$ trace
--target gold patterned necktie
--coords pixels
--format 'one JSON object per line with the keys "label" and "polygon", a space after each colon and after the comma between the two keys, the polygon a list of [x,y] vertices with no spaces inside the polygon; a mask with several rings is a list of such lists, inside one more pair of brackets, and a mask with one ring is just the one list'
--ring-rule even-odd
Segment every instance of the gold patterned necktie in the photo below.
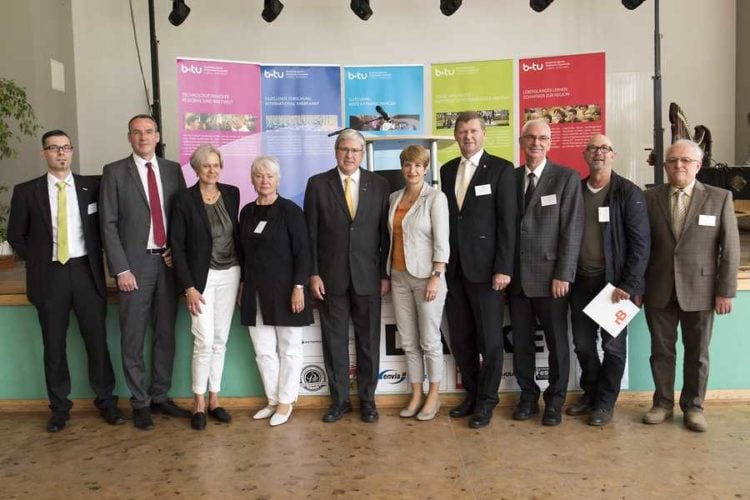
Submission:
{"label": "gold patterned necktie", "polygon": [[354,219],[355,215],[355,208],[351,190],[351,185],[352,181],[350,176],[346,176],[344,180],[344,194],[347,207],[351,218]]}
{"label": "gold patterned necktie", "polygon": [[57,259],[61,264],[65,264],[69,259],[68,237],[67,216],[67,202],[66,183],[62,181],[55,183],[58,189],[57,212]]}
{"label": "gold patterned necktie", "polygon": [[460,209],[462,208],[466,193],[469,183],[468,175],[468,171],[470,167],[470,163],[468,160],[462,159],[459,169],[457,173],[458,177],[458,181],[456,187],[456,196],[458,208]]}
{"label": "gold patterned necktie", "polygon": [[673,206],[672,221],[672,226],[673,234],[676,239],[679,239],[683,230],[687,208],[687,193],[681,190],[676,190],[673,195],[675,197]]}

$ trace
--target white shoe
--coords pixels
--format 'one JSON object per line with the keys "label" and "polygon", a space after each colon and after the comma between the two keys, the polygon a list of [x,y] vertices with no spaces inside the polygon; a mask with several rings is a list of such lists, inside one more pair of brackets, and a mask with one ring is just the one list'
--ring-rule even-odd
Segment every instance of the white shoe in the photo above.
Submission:
{"label": "white shoe", "polygon": [[276,405],[268,405],[260,410],[254,414],[252,418],[256,420],[266,419],[270,417],[275,414],[276,410]]}
{"label": "white shoe", "polygon": [[284,415],[278,412],[274,413],[270,420],[270,426],[278,426],[283,424],[287,422],[290,417],[292,413],[292,406],[290,405],[288,413]]}

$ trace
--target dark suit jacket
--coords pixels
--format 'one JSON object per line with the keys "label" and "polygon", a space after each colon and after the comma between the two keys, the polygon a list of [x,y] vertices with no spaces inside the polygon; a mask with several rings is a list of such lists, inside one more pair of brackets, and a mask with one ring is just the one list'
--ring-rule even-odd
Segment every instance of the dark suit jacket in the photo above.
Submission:
{"label": "dark suit jacket", "polygon": [[[14,189],[8,226],[8,240],[14,250],[26,263],[27,297],[32,304],[39,305],[45,301],[50,284],[49,279],[49,268],[52,264],[52,251],[53,245],[50,201],[48,193],[47,174],[39,178],[17,185]],[[96,290],[103,298],[106,292],[103,267],[102,248],[99,230],[99,214],[97,208],[99,193],[99,182],[97,178],[81,176],[73,173],[88,259],[96,286]]]}
{"label": "dark suit jacket", "polygon": [[257,206],[255,201],[244,206],[240,215],[240,239],[244,272],[243,279],[244,283],[241,305],[241,320],[243,325],[255,326],[257,312],[256,293],[259,299],[264,324],[279,326],[305,326],[313,323],[310,297],[305,287],[305,309],[300,313],[296,314],[291,311],[291,296],[294,285],[301,284],[306,286],[310,275],[310,255],[308,234],[305,219],[301,209],[292,201],[279,197],[269,208],[267,214],[267,223],[261,233],[254,233],[257,224],[253,224],[254,212]]}
{"label": "dark suit jacket", "polygon": [[[100,194],[101,228],[103,241],[109,265],[108,269],[111,276],[115,276],[129,269],[138,277],[138,271],[147,258],[146,252],[151,218],[147,196],[132,155],[123,159],[104,166]],[[181,166],[177,163],[158,157],[158,163],[163,192],[162,204],[164,208],[166,230],[170,229],[170,215],[173,197],[180,190],[186,188]]]}
{"label": "dark suit jacket", "polygon": [[[183,291],[194,286],[202,294],[205,288],[213,246],[213,240],[209,220],[197,181],[193,186],[176,194],[174,200],[172,211],[169,235],[169,241],[172,251],[174,267],[179,290]],[[234,226],[234,236],[238,259],[240,258],[237,226],[239,207],[239,189],[233,185],[218,184],[224,205]]]}
{"label": "dark suit jacket", "polygon": [[357,295],[371,295],[380,293],[380,279],[387,279],[386,264],[389,248],[389,237],[387,228],[389,185],[385,179],[373,173],[360,168],[359,198],[357,212],[352,220],[347,209],[342,184],[336,168],[309,178],[306,190],[304,205],[311,245],[312,261],[311,275],[320,275],[328,293],[339,295],[346,293],[351,282]]}
{"label": "dark suit jacket", "polygon": [[[516,190],[519,217],[516,259],[516,272],[511,283],[511,293],[519,293],[522,289],[527,297],[551,297],[551,283],[553,279],[574,283],[583,232],[584,216],[580,177],[577,172],[567,167],[555,164],[548,161],[537,183],[535,191],[528,207],[524,213],[524,197],[525,167],[521,166],[515,170]],[[542,197],[546,202],[542,207]]]}
{"label": "dark suit jacket", "polygon": [[740,246],[737,223],[731,193],[723,189],[706,185],[696,181],[682,233],[678,241],[674,238],[671,227],[671,211],[669,183],[648,190],[645,194],[651,230],[651,249],[650,258],[646,271],[646,292],[644,298],[645,305],[658,308],[665,308],[675,290],[680,307],[684,311],[705,311],[713,309],[716,296],[734,297],[736,293]]}
{"label": "dark suit jacket", "polygon": [[[440,172],[442,190],[448,199],[451,254],[447,269],[448,278],[455,276],[457,265],[459,261],[464,275],[471,283],[490,283],[493,274],[499,273],[509,275],[513,275],[513,260],[516,234],[515,229],[517,211],[515,187],[513,177],[513,165],[506,160],[484,152],[468,187],[461,210],[458,209],[455,187],[460,158],[456,158],[443,165]],[[477,195],[477,189],[485,190],[484,186],[489,187],[489,193]]]}

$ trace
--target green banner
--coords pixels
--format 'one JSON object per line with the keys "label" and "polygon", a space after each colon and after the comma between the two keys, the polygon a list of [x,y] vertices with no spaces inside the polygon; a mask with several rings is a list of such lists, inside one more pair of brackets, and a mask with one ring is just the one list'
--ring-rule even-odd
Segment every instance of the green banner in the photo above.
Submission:
{"label": "green banner", "polygon": [[[433,117],[433,134],[452,136],[455,119],[458,113],[464,111],[476,111],[483,114],[487,127],[484,149],[490,153],[514,162],[515,138],[514,127],[515,121],[513,80],[514,60],[499,60],[472,62],[437,64],[431,65],[432,107]],[[457,145],[454,143],[439,150],[438,161],[440,165],[451,159],[460,155]]]}

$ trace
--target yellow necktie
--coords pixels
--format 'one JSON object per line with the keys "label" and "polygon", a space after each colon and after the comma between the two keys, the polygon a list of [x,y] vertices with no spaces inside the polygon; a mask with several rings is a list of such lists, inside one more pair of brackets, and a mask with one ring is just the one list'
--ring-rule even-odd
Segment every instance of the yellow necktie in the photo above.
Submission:
{"label": "yellow necktie", "polygon": [[462,208],[465,197],[470,180],[467,175],[470,167],[469,161],[462,159],[457,173],[456,194],[457,203],[459,210]]}
{"label": "yellow necktie", "polygon": [[348,208],[349,212],[351,218],[354,219],[355,215],[355,211],[354,202],[351,191],[351,177],[347,176],[344,180],[344,192],[346,204]]}
{"label": "yellow necktie", "polygon": [[61,181],[56,183],[58,189],[57,232],[57,259],[61,264],[65,264],[69,259],[68,237],[67,218],[67,206],[66,183]]}

